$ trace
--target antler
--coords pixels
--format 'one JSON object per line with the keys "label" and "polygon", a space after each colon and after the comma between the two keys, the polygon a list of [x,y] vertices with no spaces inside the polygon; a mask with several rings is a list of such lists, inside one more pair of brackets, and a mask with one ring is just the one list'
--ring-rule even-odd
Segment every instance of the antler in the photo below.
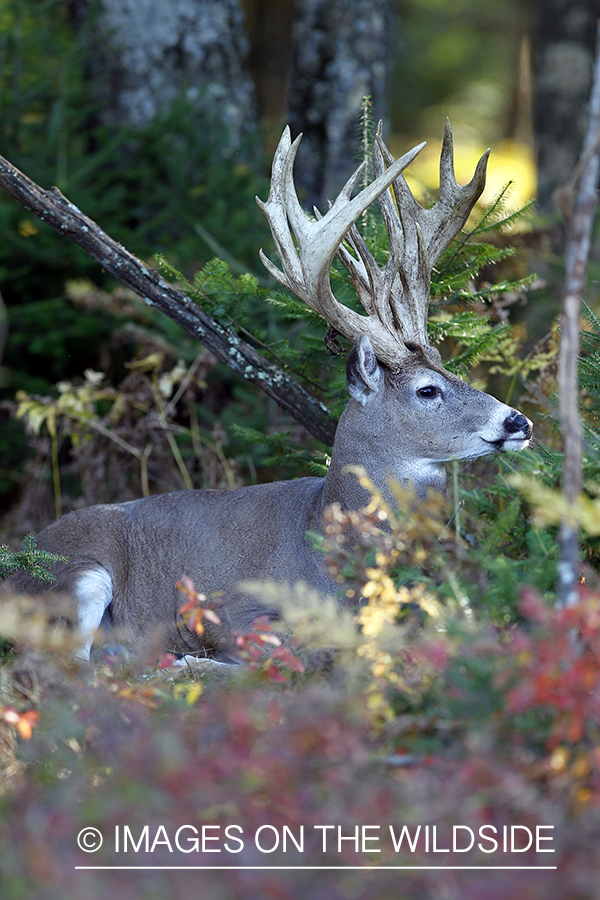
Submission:
{"label": "antler", "polygon": [[[351,200],[351,194],[364,169],[364,162],[348,181],[326,215],[310,221],[300,206],[293,183],[293,166],[301,135],[291,144],[289,127],[285,129],[274,157],[270,192],[266,204],[255,198],[268,219],[283,269],[278,269],[260,250],[260,257],[271,274],[329,322],[332,327],[352,341],[360,332],[368,335],[379,360],[396,372],[418,347],[428,353],[427,324],[431,269],[445,248],[461,229],[484,187],[488,150],[479,161],[472,181],[465,187],[458,186],[454,174],[452,133],[447,119],[440,163],[440,190],[438,200],[432,209],[423,209],[413,197],[401,173],[423,148],[424,142],[395,161],[382,139],[380,122],[373,149],[374,181]],[[389,257],[384,267],[378,266],[354,224],[374,199],[378,199],[389,240]],[[337,301],[330,288],[330,267],[336,252],[345,265],[367,315],[360,315]],[[344,235],[356,257],[341,245]],[[394,200],[388,190],[392,186]]]}

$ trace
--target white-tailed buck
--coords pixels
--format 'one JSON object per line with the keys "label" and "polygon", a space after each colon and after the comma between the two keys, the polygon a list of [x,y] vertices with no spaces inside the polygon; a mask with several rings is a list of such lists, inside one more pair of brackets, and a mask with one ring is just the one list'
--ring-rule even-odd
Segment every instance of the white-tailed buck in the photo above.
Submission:
{"label": "white-tailed buck", "polygon": [[[258,201],[269,222],[281,262],[282,272],[260,251],[268,271],[354,344],[347,361],[347,384],[351,397],[338,423],[328,475],[260,485],[229,491],[199,490],[168,493],[120,504],[95,506],[70,513],[40,533],[37,546],[69,557],[67,564],[56,565],[57,590],[70,592],[76,598],[83,657],[88,658],[95,630],[106,615],[115,625],[130,627],[140,633],[161,623],[165,628],[165,646],[186,653],[201,651],[216,659],[227,658],[233,648],[231,629],[248,630],[254,618],[269,611],[238,588],[240,581],[267,579],[291,583],[302,580],[322,592],[335,593],[337,589],[305,534],[319,530],[324,507],[336,501],[348,510],[363,507],[369,498],[346,467],[360,465],[384,493],[390,479],[412,483],[421,497],[431,488],[442,491],[445,483],[444,462],[453,459],[473,459],[508,448],[518,451],[529,444],[533,427],[525,416],[443,370],[439,353],[428,344],[427,323],[431,269],[463,226],[484,188],[487,153],[482,157],[468,186],[458,186],[454,174],[452,135],[447,122],[441,154],[439,199],[431,209],[423,209],[414,199],[401,173],[424,146],[415,147],[396,162],[377,131],[373,151],[375,181],[352,197],[363,168],[358,169],[325,215],[309,219],[299,204],[293,182],[293,165],[300,137],[292,144],[286,128],[275,155],[268,201]],[[209,625],[201,638],[178,625],[178,609],[182,601],[175,582],[187,575],[204,594],[220,597],[221,626]],[[382,268],[376,263],[354,224],[376,198],[389,236],[389,258]],[[356,313],[335,300],[330,283],[330,267],[336,253],[347,268],[366,315]],[[48,590],[41,583],[20,578],[19,587],[34,591]]]}

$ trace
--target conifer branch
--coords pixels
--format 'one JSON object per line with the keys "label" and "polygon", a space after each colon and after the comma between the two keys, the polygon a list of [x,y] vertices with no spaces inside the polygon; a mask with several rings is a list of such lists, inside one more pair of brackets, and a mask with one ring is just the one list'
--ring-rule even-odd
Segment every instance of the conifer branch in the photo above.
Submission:
{"label": "conifer branch", "polygon": [[180,325],[186,332],[199,341],[235,372],[257,385],[315,437],[327,445],[332,445],[336,421],[324,405],[317,401],[280,368],[268,360],[231,330],[224,327],[187,296],[164,280],[157,271],[149,267],[110,237],[92,220],[85,215],[55,187],[45,191],[0,155],[0,184],[27,209],[54,229],[77,243],[106,270],[140,296],[147,305],[156,307]]}

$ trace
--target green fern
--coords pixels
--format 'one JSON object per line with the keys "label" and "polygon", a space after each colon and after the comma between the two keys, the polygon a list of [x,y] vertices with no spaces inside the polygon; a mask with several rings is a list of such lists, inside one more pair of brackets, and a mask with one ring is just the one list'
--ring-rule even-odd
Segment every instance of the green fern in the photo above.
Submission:
{"label": "green fern", "polygon": [[233,424],[230,429],[237,437],[249,442],[254,447],[261,444],[266,445],[266,453],[261,460],[262,464],[268,467],[276,466],[285,458],[287,462],[295,464],[300,470],[307,469],[312,475],[323,476],[327,474],[328,458],[326,453],[319,451],[309,451],[290,445],[289,439],[291,432],[287,431],[281,431],[276,433],[266,434],[252,428]]}

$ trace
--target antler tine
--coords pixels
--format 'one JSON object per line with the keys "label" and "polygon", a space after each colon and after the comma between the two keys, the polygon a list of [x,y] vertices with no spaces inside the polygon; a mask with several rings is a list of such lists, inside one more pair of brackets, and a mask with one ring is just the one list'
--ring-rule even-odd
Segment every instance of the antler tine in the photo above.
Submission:
{"label": "antler tine", "polygon": [[[438,202],[430,209],[424,209],[414,198],[402,173],[391,184],[396,203],[388,191],[379,195],[379,204],[388,234],[390,252],[386,265],[380,269],[354,228],[350,234],[352,246],[359,258],[354,258],[348,251],[340,250],[339,255],[350,272],[351,278],[364,306],[369,309],[362,295],[371,290],[373,310],[381,320],[392,324],[405,344],[415,344],[428,351],[427,325],[431,271],[438,258],[464,225],[474,205],[484,189],[488,151],[479,160],[472,180],[465,186],[458,185],[454,172],[453,140],[450,124],[446,119],[440,163],[440,188]],[[377,129],[373,149],[374,175],[379,177],[394,164],[394,158],[383,141],[381,121]]]}
{"label": "antler tine", "polygon": [[[425,250],[422,233],[411,217],[410,212],[416,212],[412,207],[420,208],[409,191],[408,201],[411,208],[408,215],[400,214],[389,191],[385,191],[378,198],[383,220],[388,234],[389,256],[384,267],[378,266],[355,225],[345,237],[358,257],[352,256],[342,245],[338,251],[338,255],[350,273],[350,278],[367,312],[374,314],[389,328],[397,332],[404,345],[413,344],[428,348],[427,325],[430,280],[429,275],[430,269]],[[389,165],[395,161],[383,143],[376,140],[373,147],[373,162],[374,174],[377,179],[386,169],[383,152],[386,151]],[[381,140],[382,122],[377,127],[377,136]]]}
{"label": "antler tine", "polygon": [[[345,236],[345,240],[357,256],[353,256],[341,243],[336,254],[349,272],[351,282],[364,308],[369,315],[375,315],[391,329],[397,329],[399,324],[393,313],[390,295],[400,262],[403,238],[400,222],[390,193],[386,190],[379,196],[378,200],[388,233],[389,243],[389,255],[385,266],[379,267],[354,223]],[[378,177],[386,170],[379,149],[374,144],[373,152],[374,176]],[[315,206],[314,213],[317,218],[323,218]],[[378,128],[383,127],[380,121]]]}
{"label": "antler tine", "polygon": [[[445,124],[440,161],[440,187],[438,199],[432,208],[424,209],[414,198],[403,176],[394,181],[393,190],[399,208],[403,216],[419,225],[423,233],[430,269],[434,266],[441,254],[461,230],[485,187],[487,163],[490,151],[489,149],[479,158],[473,178],[466,186],[460,186],[456,181],[454,167],[453,137],[450,122],[447,117]],[[388,167],[392,164],[394,158],[384,143],[380,130],[377,131],[376,140]]]}
{"label": "antler tine", "polygon": [[[346,240],[356,255],[350,254],[342,244],[338,250],[338,256],[349,272],[351,282],[357,293],[365,310],[371,315],[376,315],[390,330],[398,330],[390,302],[390,294],[397,271],[400,243],[390,238],[388,259],[383,267],[379,267],[355,224],[346,235]],[[381,205],[382,198],[380,196],[379,201]]]}
{"label": "antler tine", "polygon": [[[350,280],[366,313],[371,316],[376,314],[375,305],[373,301],[374,291],[370,268],[366,263],[365,256],[372,259],[369,249],[363,240],[355,223],[348,230],[344,237],[344,241],[350,245],[356,256],[352,256],[341,242],[337,250],[337,255],[350,274]],[[323,219],[323,214],[313,205],[313,211],[316,219]],[[329,199],[329,209],[333,206]]]}
{"label": "antler tine", "polygon": [[[487,163],[490,152],[489,147],[478,161],[473,177],[467,185],[461,186],[456,181],[454,167],[453,135],[448,117],[445,124],[440,163],[440,189],[437,203],[430,212],[431,230],[428,240],[428,252],[432,266],[444,250],[464,226],[475,204],[483,192],[486,181]],[[450,209],[451,215],[447,216]]]}
{"label": "antler tine", "polygon": [[301,135],[291,144],[289,128],[285,128],[273,161],[271,187],[267,201],[256,200],[268,219],[282,266],[282,271],[260,251],[261,260],[272,275],[292,291],[311,308],[323,316],[337,331],[352,340],[360,333],[368,333],[378,358],[385,364],[397,368],[401,357],[405,357],[409,352],[398,333],[386,322],[373,315],[362,316],[337,301],[332,292],[330,282],[330,269],[332,260],[344,237],[367,207],[385,191],[420,151],[425,144],[418,145],[392,164],[369,185],[352,199],[352,192],[363,170],[363,165],[352,175],[327,213],[318,220],[310,220],[301,208],[293,183],[293,166]]}
{"label": "antler tine", "polygon": [[[384,272],[385,291],[379,301],[388,305],[396,328],[403,334],[404,340],[424,346],[428,346],[427,331],[427,323],[429,292],[429,279],[426,284],[421,284],[426,267],[422,268],[418,228],[409,227],[412,219],[402,216],[389,191],[378,199],[389,242],[389,256]],[[382,124],[380,120],[376,132],[376,138],[373,148],[373,166],[375,176],[386,169],[382,149]]]}
{"label": "antler tine", "polygon": [[346,248],[343,243],[338,247],[337,255],[348,271],[351,282],[367,314],[372,315],[376,313],[374,301],[374,288],[370,270],[364,261],[364,253],[370,254],[356,226],[354,224],[345,235],[345,240],[357,256],[353,256]]}
{"label": "antler tine", "polygon": [[285,273],[285,280],[281,279],[283,274],[260,249],[259,255],[267,270],[277,279],[295,293],[302,283],[302,270],[288,222],[283,191],[285,163],[291,148],[291,134],[289,126],[286,125],[273,158],[269,196],[265,204],[257,195],[255,199],[259,207],[268,219],[275,245]]}

